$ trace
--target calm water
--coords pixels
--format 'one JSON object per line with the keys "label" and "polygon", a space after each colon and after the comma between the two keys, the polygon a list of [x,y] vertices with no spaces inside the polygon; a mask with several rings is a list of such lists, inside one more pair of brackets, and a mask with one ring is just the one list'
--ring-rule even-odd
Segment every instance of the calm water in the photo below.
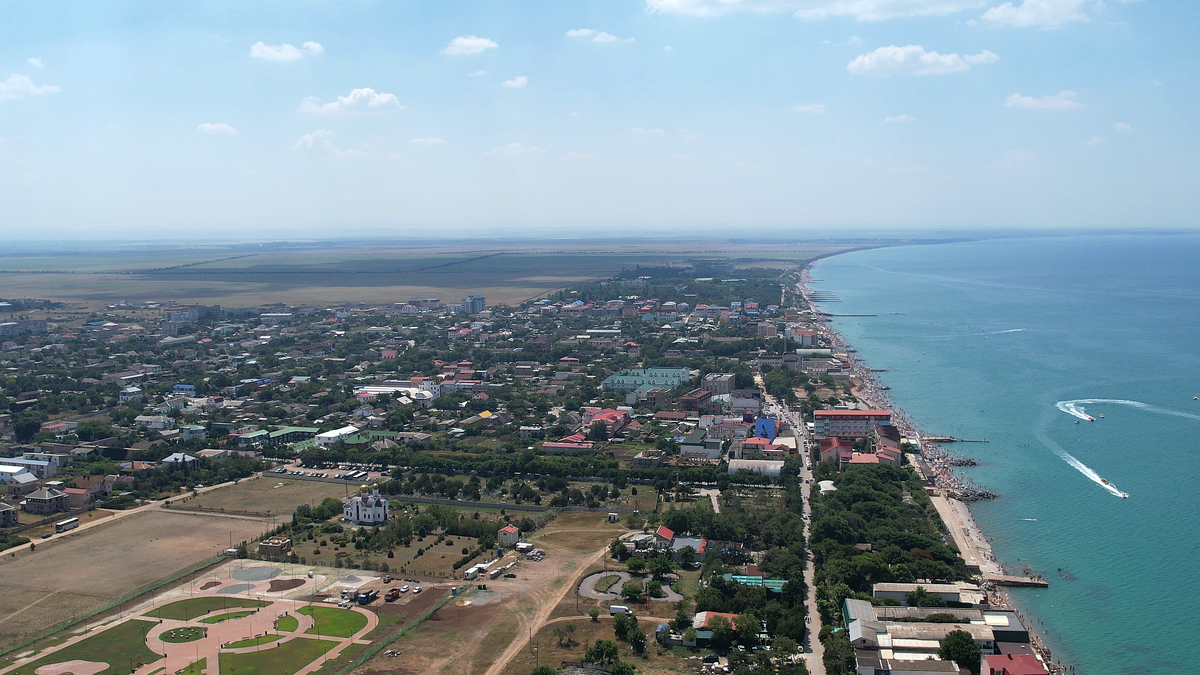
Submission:
{"label": "calm water", "polygon": [[[1052,582],[1047,590],[1016,590],[1014,600],[1045,625],[1037,626],[1057,659],[1088,675],[1189,672],[1200,649],[1200,632],[1194,614],[1200,570],[1200,400],[1200,279],[1200,235],[1023,239],[874,250],[833,257],[814,266],[814,288],[834,292],[843,302],[822,305],[827,313],[879,315],[831,319],[869,367],[887,369],[878,379],[925,432],[991,441],[950,447],[981,462],[967,473],[1002,498],[972,506],[978,523],[993,537],[994,554],[1016,570],[1027,564]],[[1085,422],[1055,404],[1088,399],[1104,401],[1073,404],[1098,419]],[[1129,497],[1122,500],[1098,481],[1101,477]]]}

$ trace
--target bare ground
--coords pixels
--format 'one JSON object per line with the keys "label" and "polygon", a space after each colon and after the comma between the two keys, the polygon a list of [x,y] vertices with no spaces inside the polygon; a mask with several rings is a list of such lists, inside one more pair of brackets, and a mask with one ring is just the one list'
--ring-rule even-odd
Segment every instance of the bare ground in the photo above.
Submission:
{"label": "bare ground", "polygon": [[235,544],[255,537],[267,528],[259,521],[171,513],[160,510],[149,510],[96,527],[39,543],[35,553],[25,549],[7,554],[0,561],[0,646],[8,645],[99,606],[112,599],[218,554],[229,546],[230,537]]}

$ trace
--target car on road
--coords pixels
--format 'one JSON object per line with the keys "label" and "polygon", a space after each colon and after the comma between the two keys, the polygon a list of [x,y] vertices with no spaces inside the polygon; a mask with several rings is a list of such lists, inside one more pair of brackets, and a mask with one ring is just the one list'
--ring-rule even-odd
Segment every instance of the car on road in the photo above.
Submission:
{"label": "car on road", "polygon": [[43,533],[41,536],[42,539],[47,539],[51,537],[53,533],[46,532],[48,533]]}
{"label": "car on road", "polygon": [[405,585],[399,588],[400,593],[405,593],[409,591],[410,590],[410,586],[409,585]]}

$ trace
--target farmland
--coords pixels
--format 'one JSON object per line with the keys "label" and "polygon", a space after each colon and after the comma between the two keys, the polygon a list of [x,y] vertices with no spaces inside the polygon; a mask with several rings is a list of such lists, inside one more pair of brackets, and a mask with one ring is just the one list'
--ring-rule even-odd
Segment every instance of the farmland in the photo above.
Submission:
{"label": "farmland", "polygon": [[61,250],[53,254],[12,252],[0,258],[0,277],[8,295],[89,304],[126,300],[132,303],[150,300],[213,303],[229,306],[247,306],[276,302],[323,305],[345,302],[386,303],[424,297],[457,298],[470,293],[485,293],[491,302],[512,304],[588,279],[615,274],[624,269],[684,261],[690,258],[719,255],[757,266],[781,265],[846,247],[842,246],[792,245],[739,245],[726,242],[690,242],[686,247],[666,242],[609,244],[602,248],[580,242],[526,243],[475,241],[457,245],[415,247],[386,242],[375,248],[356,243],[215,246],[203,249]]}

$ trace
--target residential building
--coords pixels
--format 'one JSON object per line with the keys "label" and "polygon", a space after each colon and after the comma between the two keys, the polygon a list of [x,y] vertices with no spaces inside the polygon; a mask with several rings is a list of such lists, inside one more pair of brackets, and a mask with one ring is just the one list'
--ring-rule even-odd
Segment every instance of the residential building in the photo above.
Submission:
{"label": "residential building", "polygon": [[268,433],[268,444],[272,447],[283,445],[288,445],[315,438],[319,432],[319,428],[305,427],[297,427],[288,426]]}
{"label": "residential building", "polygon": [[740,414],[749,412],[757,415],[762,409],[762,393],[755,389],[737,389],[728,394],[727,408],[728,412],[735,414]]}
{"label": "residential building", "polygon": [[207,437],[207,430],[205,426],[192,424],[193,425],[185,425],[179,428],[179,436],[180,440],[203,439]]}
{"label": "residential building", "polygon": [[368,490],[367,486],[362,486],[358,494],[348,498],[344,502],[343,514],[344,519],[356,525],[377,525],[387,522],[389,504],[386,498],[380,496],[377,485]]}
{"label": "residential building", "polygon": [[171,429],[174,425],[173,419],[164,415],[140,415],[134,418],[135,425],[157,430],[162,430]]}
{"label": "residential building", "polygon": [[462,299],[462,313],[469,314],[478,314],[482,312],[486,309],[486,298],[482,295],[468,295]]}
{"label": "residential building", "polygon": [[193,456],[183,453],[177,453],[172,454],[161,460],[161,464],[166,468],[181,469],[185,471],[193,470],[199,466],[199,459]]}
{"label": "residential building", "polygon": [[341,428],[318,434],[314,438],[315,444],[320,447],[329,447],[351,436],[355,435],[359,432],[359,428],[354,426],[346,426]]}
{"label": "residential building", "polygon": [[641,369],[626,369],[608,377],[602,383],[602,388],[607,391],[628,392],[648,384],[651,388],[675,389],[692,376],[687,368],[643,368]]}
{"label": "residential building", "polygon": [[283,537],[271,537],[261,541],[257,546],[259,554],[274,555],[282,555],[287,553],[292,550],[292,539]]}
{"label": "residential building", "polygon": [[814,414],[814,431],[816,435],[826,437],[835,436],[843,438],[862,438],[871,436],[876,425],[891,424],[891,412],[884,410],[816,410]]}
{"label": "residential building", "polygon": [[126,387],[119,392],[119,400],[123,403],[140,401],[143,397],[143,392],[140,388],[131,385]]}
{"label": "residential building", "polygon": [[1049,675],[1049,671],[1038,657],[1034,655],[1018,654],[1004,654],[994,655],[988,654],[983,657],[983,668],[981,668],[981,675]]}
{"label": "residential building", "polygon": [[700,388],[715,395],[730,394],[736,387],[736,375],[732,373],[708,373],[702,380]]}
{"label": "residential building", "polygon": [[658,467],[664,459],[665,453],[660,450],[651,450],[647,449],[640,452],[630,460],[630,468],[635,469],[653,469]]}
{"label": "residential building", "polygon": [[62,490],[67,495],[69,509],[81,508],[85,506],[90,502],[92,497],[91,492],[85,489],[69,487]]}
{"label": "residential building", "polygon": [[697,388],[680,397],[679,404],[680,410],[686,412],[699,412],[703,409],[707,409],[709,403],[712,398],[712,393],[703,389]]}
{"label": "residential building", "polygon": [[852,457],[852,443],[835,436],[821,438],[819,443],[820,453],[819,461],[832,461],[836,463],[840,466],[850,461]]}
{"label": "residential building", "polygon": [[723,440],[708,437],[707,431],[700,429],[696,429],[685,436],[680,446],[681,455],[691,459],[720,460],[724,446]]}
{"label": "residential building", "polygon": [[68,510],[69,506],[69,499],[66,493],[52,488],[42,487],[27,495],[22,501],[25,510],[30,513],[38,515],[49,515]]}
{"label": "residential building", "polygon": [[0,503],[0,527],[13,527],[19,525],[19,517],[18,510],[14,507],[8,504]]}
{"label": "residential building", "polygon": [[598,421],[603,422],[606,427],[607,438],[611,438],[625,429],[632,420],[628,412],[624,410],[589,408],[584,410],[583,420],[584,428],[589,431],[592,425]]}
{"label": "residential building", "polygon": [[771,476],[779,476],[784,465],[784,461],[774,460],[760,460],[734,459],[728,461],[728,473],[732,475],[742,470],[762,475]]}
{"label": "residential building", "polygon": [[921,587],[928,593],[940,596],[944,601],[973,605],[983,603],[984,597],[977,585],[966,582],[959,582],[950,584],[902,583],[878,583],[873,585],[872,592],[873,597],[883,599],[893,598],[902,602],[907,601],[907,594]]}
{"label": "residential building", "polygon": [[23,458],[0,458],[0,466],[22,467],[26,469],[38,479],[47,479],[57,475],[58,463],[44,460]]}
{"label": "residential building", "polygon": [[497,542],[500,547],[514,547],[520,539],[520,531],[516,526],[509,524],[497,532]]}

